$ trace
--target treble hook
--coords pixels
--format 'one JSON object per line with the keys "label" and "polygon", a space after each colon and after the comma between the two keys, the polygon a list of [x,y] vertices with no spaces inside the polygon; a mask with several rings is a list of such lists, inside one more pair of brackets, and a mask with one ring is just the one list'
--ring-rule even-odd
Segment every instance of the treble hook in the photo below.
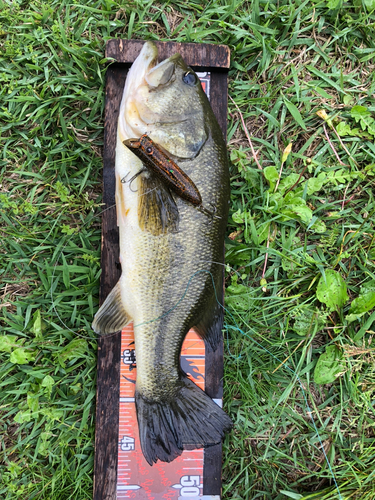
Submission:
{"label": "treble hook", "polygon": [[126,180],[128,175],[129,175],[130,171],[121,179],[121,183],[125,183],[128,182],[129,184],[129,189],[133,192],[135,193],[139,190],[133,190],[131,186],[132,183],[139,175],[147,170],[146,168],[143,168],[140,170],[134,175],[129,179],[129,181]]}
{"label": "treble hook", "polygon": [[217,207],[215,206],[213,207],[213,211],[211,211],[206,208],[202,205],[201,204],[198,208],[201,212],[202,213],[211,217],[213,218],[211,219],[218,218],[216,219],[221,219],[221,217],[216,215],[215,214],[217,210]]}
{"label": "treble hook", "polygon": [[126,183],[126,179],[130,172],[130,171],[122,178],[121,179],[121,183]]}

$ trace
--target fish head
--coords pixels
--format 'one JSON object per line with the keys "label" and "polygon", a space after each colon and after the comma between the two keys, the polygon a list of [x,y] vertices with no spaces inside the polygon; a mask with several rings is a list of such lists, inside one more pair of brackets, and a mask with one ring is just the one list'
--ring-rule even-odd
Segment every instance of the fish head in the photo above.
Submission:
{"label": "fish head", "polygon": [[193,70],[187,66],[180,54],[176,54],[156,65],[157,47],[151,42],[145,42],[141,52],[133,64],[128,74],[120,111],[119,130],[122,141],[146,134],[156,143],[163,147],[171,154],[179,158],[188,159],[196,157],[207,139],[207,130],[204,110],[207,105],[207,99],[201,86],[199,79]]}

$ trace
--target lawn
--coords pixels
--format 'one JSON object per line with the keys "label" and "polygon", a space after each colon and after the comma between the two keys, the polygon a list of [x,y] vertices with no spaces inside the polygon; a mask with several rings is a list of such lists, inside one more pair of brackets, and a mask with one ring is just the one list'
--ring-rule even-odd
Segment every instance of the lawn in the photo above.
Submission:
{"label": "lawn", "polygon": [[148,2],[140,0],[126,2],[77,0],[43,1],[0,0],[0,331],[0,499],[88,500],[92,497],[97,340],[89,325],[98,306],[100,268],[103,119],[106,68],[111,62],[104,58],[105,41],[114,38],[226,44],[232,49],[229,75],[228,148],[231,161],[231,209],[226,242],[226,299],[224,405],[236,424],[224,442],[223,499],[305,500],[375,499],[375,352],[372,341],[375,330],[375,35],[375,0],[189,1]]}

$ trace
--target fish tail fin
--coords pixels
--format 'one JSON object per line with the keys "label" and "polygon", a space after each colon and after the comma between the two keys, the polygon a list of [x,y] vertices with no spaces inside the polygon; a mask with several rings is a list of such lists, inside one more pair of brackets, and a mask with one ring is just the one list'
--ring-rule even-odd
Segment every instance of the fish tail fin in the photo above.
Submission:
{"label": "fish tail fin", "polygon": [[166,462],[171,462],[180,455],[184,449],[195,449],[214,445],[221,442],[225,433],[230,430],[233,424],[228,415],[203,391],[185,376],[181,381],[179,391],[168,399],[161,401],[151,401],[137,391],[135,395],[139,432],[142,451],[147,462],[152,465],[159,460]]}

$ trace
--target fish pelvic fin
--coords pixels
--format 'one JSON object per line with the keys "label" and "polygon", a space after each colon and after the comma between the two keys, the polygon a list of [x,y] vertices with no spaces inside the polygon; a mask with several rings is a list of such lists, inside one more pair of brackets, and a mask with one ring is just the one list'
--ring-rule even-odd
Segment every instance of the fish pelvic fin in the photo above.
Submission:
{"label": "fish pelvic fin", "polygon": [[139,226],[143,231],[147,231],[155,236],[177,231],[178,230],[179,214],[176,203],[169,190],[158,178],[151,174],[140,176],[138,182],[138,212]]}
{"label": "fish pelvic fin", "polygon": [[95,315],[92,325],[94,332],[101,335],[107,335],[121,330],[130,322],[130,318],[124,309],[121,298],[120,280],[109,294],[104,302]]}
{"label": "fish pelvic fin", "polygon": [[233,424],[229,416],[203,391],[187,377],[183,377],[177,394],[167,400],[152,401],[143,396],[140,392],[136,391],[135,398],[141,446],[143,454],[147,462],[152,465],[158,461],[171,462],[180,455],[184,449],[194,449],[208,447],[220,443],[226,432],[230,430]]}

